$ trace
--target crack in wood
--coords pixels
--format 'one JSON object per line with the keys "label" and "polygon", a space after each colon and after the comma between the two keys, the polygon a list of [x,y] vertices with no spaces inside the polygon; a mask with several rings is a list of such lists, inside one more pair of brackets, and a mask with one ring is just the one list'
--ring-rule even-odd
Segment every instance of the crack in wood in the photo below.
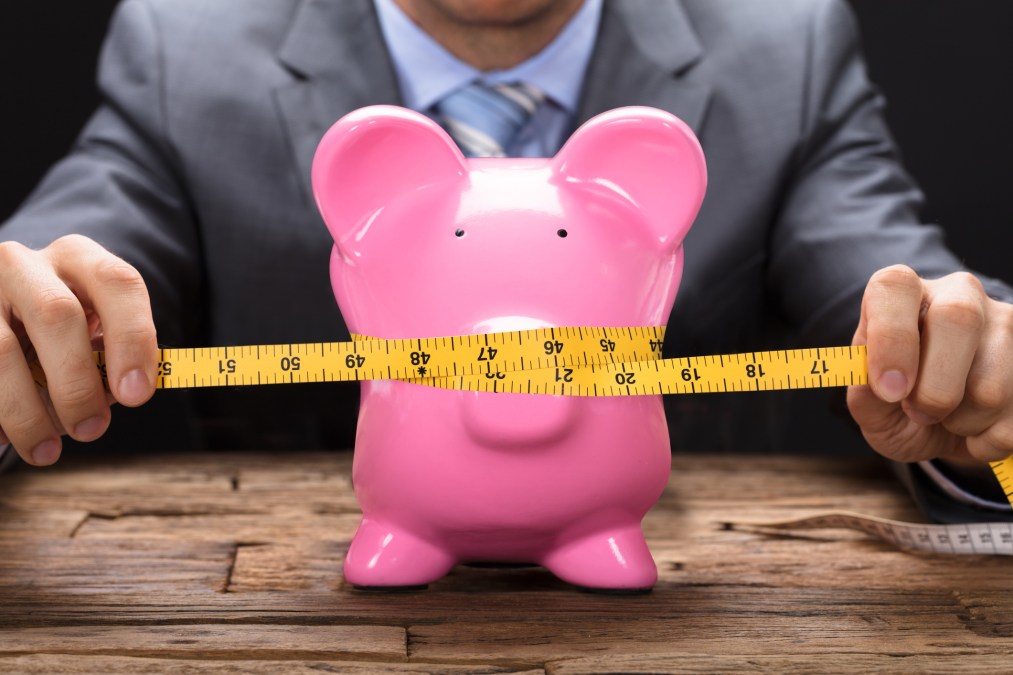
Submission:
{"label": "crack in wood", "polygon": [[[162,509],[132,509],[125,511],[116,512],[106,511],[89,511],[76,523],[68,534],[68,538],[75,539],[83,527],[91,520],[113,521],[135,517],[195,518],[200,517],[213,517],[223,515],[220,511],[193,511]],[[263,515],[255,511],[234,511],[226,515]],[[246,545],[250,546],[263,545],[263,542],[244,542],[239,545]]]}
{"label": "crack in wood", "polygon": [[236,568],[240,550],[244,548],[254,548],[272,545],[270,542],[254,541],[240,541],[234,543],[231,550],[229,563],[223,585],[219,592],[224,593],[230,593],[234,592],[231,588]]}
{"label": "crack in wood", "polygon": [[1013,629],[1008,625],[999,624],[986,614],[988,609],[997,609],[993,606],[984,605],[971,598],[966,598],[961,591],[955,590],[952,594],[958,607],[956,614],[957,618],[966,629],[978,635],[988,637],[995,637],[999,636],[1006,637],[1013,635]]}
{"label": "crack in wood", "polygon": [[264,516],[263,512],[255,510],[214,510],[156,509],[135,508],[119,511],[93,511],[88,514],[92,518],[111,521],[125,518],[140,517],[191,518],[229,516]]}
{"label": "crack in wood", "polygon": [[[474,658],[466,656],[461,657],[442,655],[437,657],[429,656],[416,656],[412,625],[406,625],[405,630],[406,658],[408,663],[415,665],[427,664],[453,666],[467,666],[477,669],[486,666],[498,669],[509,669],[519,671],[545,671],[549,662],[536,659],[526,659],[515,656],[508,656],[504,658],[497,658],[490,654],[483,654]],[[423,648],[428,644],[424,640],[420,642]],[[552,640],[546,640],[546,644],[550,644]]]}
{"label": "crack in wood", "polygon": [[121,518],[132,517],[163,517],[172,518],[176,517],[180,518],[201,517],[234,516],[240,515],[259,516],[264,514],[260,512],[251,510],[230,510],[226,512],[212,510],[194,511],[190,511],[182,509],[132,509],[123,512],[117,517]]}
{"label": "crack in wood", "polygon": [[[2,496],[9,509],[0,520],[0,672],[119,672],[139,669],[194,670],[228,660],[220,672],[286,672],[305,662],[329,660],[335,672],[412,671],[456,675],[523,670],[568,675],[590,672],[741,672],[812,672],[840,662],[853,671],[1008,672],[1013,611],[1005,559],[910,556],[864,539],[829,542],[731,535],[713,526],[744,509],[775,521],[814,509],[849,507],[892,517],[914,517],[906,495],[883,480],[870,482],[850,465],[817,459],[749,458],[750,472],[737,471],[743,460],[707,457],[673,458],[679,496],[663,499],[644,523],[662,577],[650,596],[619,598],[580,593],[543,570],[488,570],[462,566],[424,592],[391,596],[362,593],[344,584],[340,570],[358,514],[349,484],[350,458],[337,468],[329,454],[304,455],[305,465],[279,475],[274,456],[212,457],[172,465],[173,489],[157,492],[168,463],[164,457],[139,458],[129,474],[109,479],[113,463],[29,475]],[[125,659],[144,655],[167,661],[135,665]],[[19,655],[39,655],[39,661],[18,661]],[[199,479],[183,483],[190,466]]]}
{"label": "crack in wood", "polygon": [[[192,651],[154,648],[148,649],[75,649],[20,650],[3,651],[0,660],[19,657],[51,655],[94,657],[113,657],[163,659],[175,661],[206,661],[210,659],[217,661],[287,661],[328,660],[336,663],[345,662],[356,662],[386,664],[404,664],[403,658],[390,658],[386,655],[366,652],[350,654],[339,650],[322,650],[290,651],[282,649],[264,649],[252,654],[249,649],[232,649],[217,651]],[[437,660],[435,663],[451,663]]]}
{"label": "crack in wood", "polygon": [[77,534],[82,527],[93,515],[92,513],[85,513],[83,517],[78,521],[69,533],[68,538],[72,539],[76,537]]}
{"label": "crack in wood", "polygon": [[237,561],[240,544],[236,543],[232,548],[230,554],[230,558],[223,585],[220,591],[222,593],[229,593],[231,584]]}

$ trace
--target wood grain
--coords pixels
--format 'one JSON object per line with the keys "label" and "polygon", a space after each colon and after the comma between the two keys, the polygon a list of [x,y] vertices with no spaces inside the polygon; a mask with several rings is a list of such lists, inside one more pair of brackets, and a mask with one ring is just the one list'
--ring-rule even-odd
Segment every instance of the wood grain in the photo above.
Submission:
{"label": "wood grain", "polygon": [[716,654],[708,655],[671,653],[658,655],[580,658],[549,663],[544,671],[550,675],[587,675],[597,673],[651,674],[664,673],[690,674],[695,673],[777,673],[783,675],[811,675],[814,671],[825,674],[846,673],[917,673],[942,675],[959,674],[991,674],[1009,672],[1010,656],[1006,654],[896,654],[892,653],[872,654],[845,653],[824,655],[817,661],[802,659],[794,655],[771,656],[764,654],[742,655]]}
{"label": "wood grain", "polygon": [[184,675],[235,675],[252,673],[274,675],[281,673],[300,675],[318,675],[322,673],[340,673],[348,675],[369,675],[377,673],[425,673],[433,675],[543,675],[545,671],[540,669],[519,671],[515,669],[493,666],[459,666],[444,664],[426,664],[363,662],[344,660],[256,660],[244,659],[212,661],[204,659],[124,657],[37,654],[27,656],[0,658],[0,672],[30,675],[48,675],[52,673],[65,673],[73,675],[93,675],[97,673],[120,673]]}
{"label": "wood grain", "polygon": [[920,517],[883,464],[876,459],[675,455],[670,486],[643,524],[659,568],[659,583],[650,595],[622,596],[581,592],[539,568],[502,569],[461,566],[423,592],[379,593],[349,588],[341,578],[341,563],[359,516],[351,485],[351,455],[342,452],[248,453],[66,460],[50,470],[22,469],[0,477],[0,672],[407,672],[461,673],[750,672],[1003,672],[1013,665],[1013,559],[903,553],[858,533],[818,532],[772,537],[720,528],[728,518],[783,519],[836,508],[913,521]]}
{"label": "wood grain", "polygon": [[358,660],[406,661],[406,637],[404,629],[382,626],[352,626],[224,625],[205,624],[201,625],[135,626],[85,626],[9,629],[0,631],[0,655],[18,655],[38,653],[57,654],[108,654],[159,657],[169,656],[210,659],[258,658],[269,659],[325,659],[354,658]]}

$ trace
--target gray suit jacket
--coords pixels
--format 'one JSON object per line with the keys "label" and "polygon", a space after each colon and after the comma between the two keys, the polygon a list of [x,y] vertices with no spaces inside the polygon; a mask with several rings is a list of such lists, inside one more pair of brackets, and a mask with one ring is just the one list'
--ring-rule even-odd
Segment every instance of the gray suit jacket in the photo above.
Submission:
{"label": "gray suit jacket", "polygon": [[[395,79],[370,0],[126,0],[116,13],[100,62],[99,83],[105,102],[89,122],[72,153],[54,168],[19,213],[0,230],[0,237],[39,247],[70,231],[91,236],[138,267],[149,284],[160,340],[166,346],[339,340],[347,337],[328,284],[327,263],[331,242],[310,195],[309,169],[316,144],[329,125],[347,112],[368,104],[400,102]],[[670,324],[667,352],[682,355],[850,343],[863,288],[874,270],[902,261],[930,278],[961,269],[960,261],[944,247],[940,229],[919,224],[921,194],[901,167],[882,116],[882,100],[866,78],[853,17],[842,0],[617,0],[607,1],[576,124],[610,108],[634,104],[658,107],[682,117],[700,136],[710,170],[709,194],[687,240],[684,279]],[[211,422],[202,427],[208,443],[247,445],[350,445],[357,388],[309,385],[268,391],[193,394]],[[744,396],[706,396],[668,401],[674,448],[767,445],[779,437],[764,426],[766,402],[751,417]],[[179,438],[178,412],[157,422],[165,433],[127,436],[130,443]],[[998,297],[1013,298],[1009,288],[986,279],[987,288]],[[185,403],[182,396],[157,395],[163,408]]]}

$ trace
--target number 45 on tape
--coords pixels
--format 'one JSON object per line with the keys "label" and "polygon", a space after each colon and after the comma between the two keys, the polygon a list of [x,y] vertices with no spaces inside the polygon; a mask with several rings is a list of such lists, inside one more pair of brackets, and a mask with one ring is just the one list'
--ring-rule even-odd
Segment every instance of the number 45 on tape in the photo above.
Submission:
{"label": "number 45 on tape", "polygon": [[[460,336],[401,339],[382,339],[359,336],[347,342],[161,349],[157,384],[159,389],[395,379],[436,387],[477,391],[579,396],[618,396],[757,391],[848,386],[867,383],[866,350],[861,346],[771,351],[661,359],[664,327],[557,327]],[[991,464],[1004,491],[1013,506],[1013,457]],[[45,387],[45,377],[37,363],[32,366],[38,385]],[[105,376],[105,352],[94,352],[97,365]]]}

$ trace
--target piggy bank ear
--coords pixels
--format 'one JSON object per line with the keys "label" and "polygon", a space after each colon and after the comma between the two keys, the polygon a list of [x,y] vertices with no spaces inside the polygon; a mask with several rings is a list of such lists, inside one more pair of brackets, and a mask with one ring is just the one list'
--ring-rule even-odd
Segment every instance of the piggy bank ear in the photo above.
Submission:
{"label": "piggy bank ear", "polygon": [[648,107],[627,107],[613,110],[594,117],[579,128],[566,143],[553,160],[555,171],[562,181],[593,192],[605,200],[621,200],[643,214],[663,249],[673,249],[680,245],[697,214],[705,193],[707,178],[704,156],[697,138],[686,124],[671,114]]}
{"label": "piggy bank ear", "polygon": [[317,206],[334,239],[339,245],[368,223],[376,212],[407,191],[418,190],[437,183],[464,180],[467,174],[464,158],[452,140],[436,123],[419,113],[393,106],[373,106],[360,109],[343,117],[330,128],[319,144],[312,164],[312,187]]}

